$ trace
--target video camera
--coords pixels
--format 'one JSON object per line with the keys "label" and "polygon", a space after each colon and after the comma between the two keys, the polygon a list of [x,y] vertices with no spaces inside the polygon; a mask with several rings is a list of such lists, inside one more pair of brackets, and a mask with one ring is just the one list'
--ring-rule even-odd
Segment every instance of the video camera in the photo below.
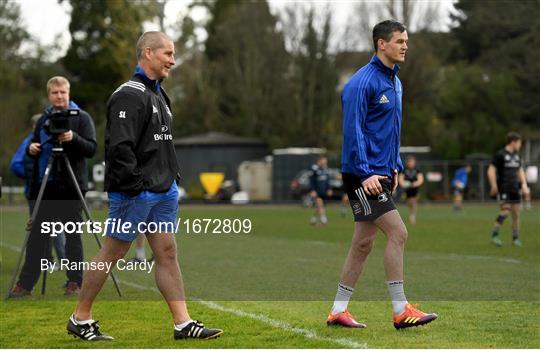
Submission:
{"label": "video camera", "polygon": [[44,129],[48,134],[56,136],[61,134],[70,130],[69,119],[70,117],[79,115],[79,109],[68,109],[66,110],[54,111],[49,117],[46,121],[43,126]]}

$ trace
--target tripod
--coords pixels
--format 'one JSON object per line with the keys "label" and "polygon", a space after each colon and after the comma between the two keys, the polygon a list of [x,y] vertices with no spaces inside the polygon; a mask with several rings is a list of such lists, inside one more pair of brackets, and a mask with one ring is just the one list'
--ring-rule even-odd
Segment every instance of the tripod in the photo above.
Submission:
{"label": "tripod", "polygon": [[[32,211],[31,217],[26,229],[26,234],[22,249],[19,255],[14,273],[11,280],[6,298],[9,298],[9,294],[14,287],[17,276],[19,272],[23,256],[25,252],[31,231],[39,210],[51,170],[58,160],[63,160],[68,170],[69,176],[75,188],[87,219],[91,222],[93,228],[93,220],[90,214],[90,212],[68,159],[61,144],[55,139],[53,146],[42,181],[34,207]],[[112,271],[111,271],[110,275],[119,296],[122,297],[121,291],[117,281]],[[45,292],[47,269],[43,273],[41,294],[44,296]],[[101,249],[102,245],[95,231],[92,230],[94,237],[99,248]],[[49,248],[45,246],[46,252],[48,252]],[[50,243],[50,238],[47,244],[48,246]]]}

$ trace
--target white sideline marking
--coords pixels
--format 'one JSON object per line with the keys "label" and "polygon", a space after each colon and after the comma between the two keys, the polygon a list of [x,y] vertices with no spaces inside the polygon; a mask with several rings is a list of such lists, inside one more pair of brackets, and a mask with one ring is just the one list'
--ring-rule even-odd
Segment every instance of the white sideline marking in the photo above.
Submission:
{"label": "white sideline marking", "polygon": [[21,248],[17,246],[12,245],[8,243],[2,242],[0,242],[0,245],[9,249],[16,252],[20,252],[21,250]]}
{"label": "white sideline marking", "polygon": [[[197,298],[193,298],[193,300],[209,308],[222,312],[234,314],[235,316],[251,318],[269,325],[275,328],[279,328],[288,331],[299,334],[307,338],[311,339],[336,343],[347,348],[367,348],[367,343],[358,343],[346,338],[342,338],[336,339],[320,336],[316,332],[309,330],[296,327],[285,322],[273,319],[270,318],[261,314],[249,313],[239,309],[228,308],[211,301],[207,301]],[[149,287],[136,283],[120,280],[120,283],[141,290],[147,290],[159,293],[158,289],[154,287]]]}
{"label": "white sideline marking", "polygon": [[240,317],[247,317],[267,324],[275,328],[279,328],[299,334],[307,338],[317,340],[336,343],[347,348],[367,348],[367,343],[358,343],[346,338],[339,338],[337,339],[320,336],[314,331],[296,327],[288,323],[270,318],[261,314],[251,313],[246,312],[239,309],[225,307],[214,302],[195,299],[195,300],[209,308],[219,311],[233,314]]}
{"label": "white sideline marking", "polygon": [[450,257],[455,258],[464,258],[474,260],[490,260],[508,263],[519,264],[523,263],[522,262],[522,261],[516,259],[510,258],[502,258],[486,256],[476,255],[464,255],[453,253],[449,253]]}

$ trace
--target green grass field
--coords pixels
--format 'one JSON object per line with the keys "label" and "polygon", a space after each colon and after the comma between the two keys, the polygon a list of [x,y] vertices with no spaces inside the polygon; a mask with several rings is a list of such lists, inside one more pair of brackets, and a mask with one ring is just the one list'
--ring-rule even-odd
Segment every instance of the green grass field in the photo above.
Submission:
{"label": "green grass field", "polygon": [[[405,261],[405,289],[409,301],[421,303],[422,310],[439,313],[439,319],[427,326],[396,332],[391,322],[391,306],[388,300],[382,261],[385,237],[381,234],[355,291],[349,310],[370,328],[362,330],[327,328],[325,321],[334,296],[342,264],[347,252],[352,232],[350,213],[342,217],[337,206],[329,206],[329,226],[313,227],[307,223],[312,211],[294,206],[181,206],[181,219],[230,218],[250,219],[254,228],[250,234],[178,234],[179,256],[192,316],[226,332],[217,340],[175,342],[172,338],[172,323],[169,313],[154,284],[153,275],[142,271],[116,271],[125,297],[119,299],[109,279],[95,304],[94,318],[99,320],[103,330],[116,338],[115,342],[87,343],[66,335],[65,324],[75,305],[75,299],[63,296],[64,273],[58,272],[48,275],[46,296],[39,295],[41,283],[37,285],[31,297],[1,302],[0,323],[0,347],[5,348],[264,348],[385,348],[540,348],[540,342],[540,212],[538,206],[522,213],[522,248],[512,247],[508,222],[502,230],[503,248],[497,248],[489,243],[490,229],[498,208],[494,205],[470,205],[461,213],[455,214],[449,205],[425,205],[420,207],[417,225],[410,226]],[[25,232],[26,209],[3,208],[0,214],[1,292],[5,295]],[[97,249],[92,236],[84,234],[85,260],[91,260]],[[105,220],[106,211],[93,212],[95,220]],[[404,215],[407,209],[399,207]]]}

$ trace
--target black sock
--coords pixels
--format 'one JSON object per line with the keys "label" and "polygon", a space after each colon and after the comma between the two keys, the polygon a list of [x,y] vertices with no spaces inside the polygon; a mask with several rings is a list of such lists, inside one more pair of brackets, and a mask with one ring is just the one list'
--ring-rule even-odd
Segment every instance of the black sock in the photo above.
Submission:
{"label": "black sock", "polygon": [[519,237],[519,231],[517,230],[512,230],[512,238],[514,241],[518,239]]}

